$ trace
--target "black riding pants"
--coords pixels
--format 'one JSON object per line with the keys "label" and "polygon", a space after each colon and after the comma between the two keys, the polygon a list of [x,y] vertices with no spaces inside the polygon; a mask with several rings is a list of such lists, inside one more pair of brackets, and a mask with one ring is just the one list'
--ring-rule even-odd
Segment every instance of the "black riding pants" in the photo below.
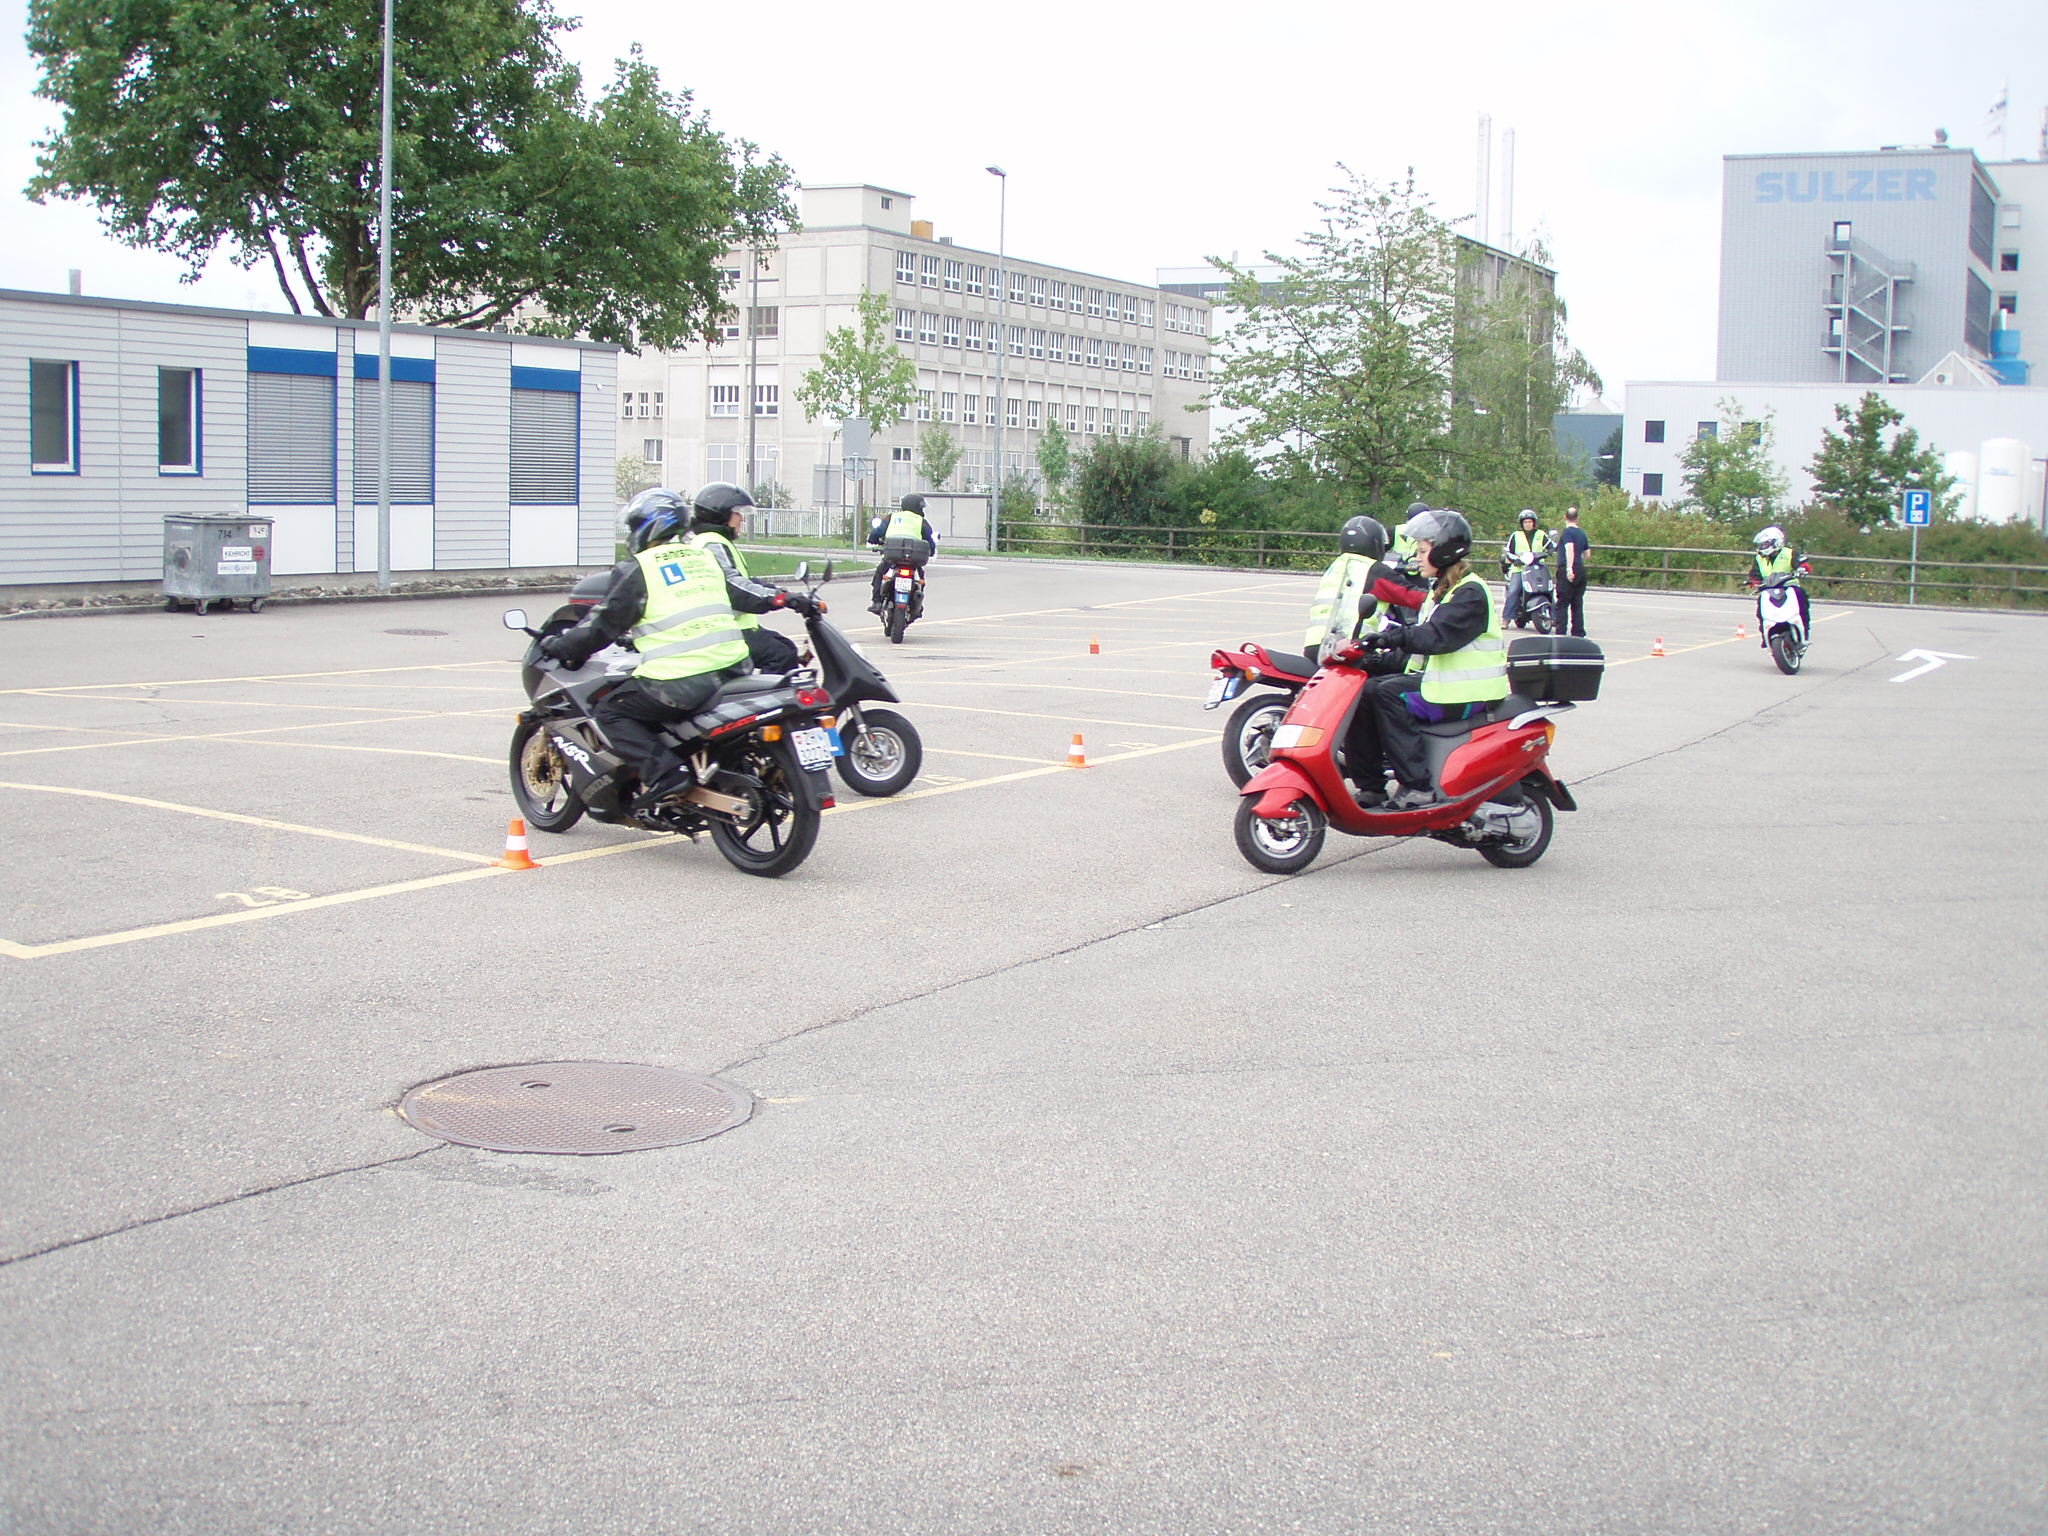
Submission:
{"label": "black riding pants", "polygon": [[1584,598],[1587,583],[1561,580],[1558,585],[1557,607],[1553,628],[1555,633],[1584,637],[1585,633]]}
{"label": "black riding pants", "polygon": [[752,662],[757,671],[768,673],[788,673],[799,666],[799,649],[787,636],[763,626],[745,630],[745,634]]}
{"label": "black riding pants", "polygon": [[622,759],[638,768],[643,785],[652,783],[677,760],[660,729],[695,714],[735,669],[681,679],[653,680],[630,677],[598,703],[593,716]]}
{"label": "black riding pants", "polygon": [[1423,698],[1421,673],[1402,673],[1373,680],[1367,692],[1378,725],[1381,749],[1390,771],[1407,789],[1427,789],[1433,781],[1421,729],[1422,724],[1464,719],[1490,710],[1489,703],[1438,705]]}

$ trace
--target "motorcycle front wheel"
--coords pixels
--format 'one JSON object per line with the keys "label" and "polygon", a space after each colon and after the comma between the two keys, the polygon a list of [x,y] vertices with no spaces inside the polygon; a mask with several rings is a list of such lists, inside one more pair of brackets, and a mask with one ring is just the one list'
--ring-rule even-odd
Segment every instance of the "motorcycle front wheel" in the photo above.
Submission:
{"label": "motorcycle front wheel", "polygon": [[1781,626],[1770,633],[1768,644],[1773,660],[1781,672],[1787,675],[1794,675],[1799,671],[1803,658],[1803,645],[1788,627]]}
{"label": "motorcycle front wheel", "polygon": [[906,606],[892,602],[887,603],[883,616],[884,633],[891,643],[902,644],[909,620]]}
{"label": "motorcycle front wheel", "polygon": [[735,822],[717,816],[710,819],[711,840],[728,862],[743,872],[773,879],[796,869],[812,850],[818,833],[822,811],[818,790],[788,741],[766,742],[753,738],[746,745],[743,755],[728,761],[713,778],[711,788],[747,801],[747,808]]}
{"label": "motorcycle front wheel", "polygon": [[1237,846],[1247,861],[1260,871],[1278,875],[1291,875],[1307,867],[1321,852],[1326,832],[1326,816],[1314,800],[1305,796],[1295,799],[1283,818],[1269,819],[1253,814],[1259,797],[1245,796],[1240,799],[1234,829]]}
{"label": "motorcycle front wheel", "polygon": [[538,721],[521,720],[515,728],[510,745],[510,768],[513,797],[525,822],[533,829],[549,833],[567,832],[584,815],[585,807],[569,782],[565,761],[550,735]]}
{"label": "motorcycle front wheel", "polygon": [[1548,635],[1552,633],[1553,627],[1552,611],[1546,607],[1536,609],[1533,618],[1533,625],[1539,635]]}
{"label": "motorcycle front wheel", "polygon": [[1269,763],[1272,736],[1288,710],[1291,700],[1284,696],[1262,692],[1242,702],[1230,717],[1223,734],[1221,748],[1224,766],[1233,783],[1240,788]]}
{"label": "motorcycle front wheel", "polygon": [[835,765],[840,778],[857,793],[872,797],[885,797],[898,793],[915,779],[921,768],[922,752],[921,739],[915,727],[897,712],[880,709],[862,709],[857,728],[848,720],[841,725],[844,754]]}

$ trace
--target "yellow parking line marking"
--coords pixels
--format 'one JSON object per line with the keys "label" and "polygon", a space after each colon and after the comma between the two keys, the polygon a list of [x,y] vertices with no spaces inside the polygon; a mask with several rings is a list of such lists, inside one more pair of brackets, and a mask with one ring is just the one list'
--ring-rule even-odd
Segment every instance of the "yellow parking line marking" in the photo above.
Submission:
{"label": "yellow parking line marking", "polygon": [[402,851],[423,853],[470,862],[493,864],[495,860],[478,854],[298,824],[112,792],[72,787],[0,781],[0,789],[67,795],[164,810],[269,829],[359,843]]}
{"label": "yellow parking line marking", "polygon": [[[220,676],[170,680],[117,682],[97,684],[66,685],[61,692],[88,692],[104,689],[125,689],[183,687],[222,683],[246,682],[250,683],[288,681],[326,677],[373,676],[424,671],[461,671],[483,666],[504,666],[503,660],[429,664],[386,668],[336,669],[296,674],[274,674],[235,676]],[[58,691],[47,687],[0,689],[0,696]]]}
{"label": "yellow parking line marking", "polygon": [[944,704],[920,699],[915,706],[920,709],[934,709],[1020,718],[1054,721],[1069,724],[1095,724],[1122,727],[1139,730],[1167,730],[1200,732],[1205,738],[1219,734],[1207,728],[1149,721],[1143,722],[1095,717],[1003,710],[984,707]]}
{"label": "yellow parking line marking", "polygon": [[[896,804],[984,787],[1076,771],[1064,761],[1010,773],[912,791],[883,799],[863,797],[850,801],[841,801],[834,807],[835,811],[854,811],[887,804]],[[1089,767],[1099,766],[1206,745],[1218,739],[1220,733],[1207,733],[1195,740],[1125,751],[1091,759]]]}
{"label": "yellow parking line marking", "polygon": [[386,706],[374,704],[330,705],[269,700],[229,700],[196,698],[180,694],[174,701],[154,696],[134,696],[114,694],[79,695],[52,689],[22,691],[34,696],[63,699],[74,702],[121,702],[158,705],[174,703],[180,706],[191,705],[237,709],[277,709],[340,713],[357,712],[366,707],[383,710],[399,718],[424,717],[442,712],[415,709],[404,706]]}
{"label": "yellow parking line marking", "polygon": [[1054,760],[1041,757],[1027,757],[1009,754],[977,752],[960,749],[934,747],[928,744],[923,748],[926,755],[941,755],[1046,765]]}
{"label": "yellow parking line marking", "polygon": [[[1658,657],[1648,653],[1607,663],[1610,668],[1653,659],[1662,659],[1731,644],[1754,644],[1753,640],[1747,635],[1740,641],[1731,636],[1716,640],[1667,650],[1664,657]],[[1853,611],[1846,610],[1823,616],[1816,624],[1853,616]]]}
{"label": "yellow parking line marking", "polygon": [[[1199,703],[1203,697],[1201,693],[1182,694],[1126,689],[1094,687],[1077,684],[1051,683],[1032,683],[1006,680],[1003,685],[1006,689],[1026,689],[1036,691],[1080,692],[1167,700],[1180,703]],[[986,685],[974,679],[928,677],[919,681],[939,686],[977,687]]]}
{"label": "yellow parking line marking", "polygon": [[431,758],[499,766],[506,761],[501,757],[490,757],[417,749],[401,749],[292,740],[279,740],[243,735],[214,738],[226,744],[254,745]]}
{"label": "yellow parking line marking", "polygon": [[243,739],[295,731],[339,729],[354,726],[373,726],[402,723],[411,724],[438,718],[459,718],[505,714],[509,718],[511,711],[508,705],[504,710],[493,708],[393,716],[383,718],[317,722],[216,732],[164,734],[111,741],[70,744],[59,746],[0,750],[0,758],[27,755],[39,755],[148,744]]}

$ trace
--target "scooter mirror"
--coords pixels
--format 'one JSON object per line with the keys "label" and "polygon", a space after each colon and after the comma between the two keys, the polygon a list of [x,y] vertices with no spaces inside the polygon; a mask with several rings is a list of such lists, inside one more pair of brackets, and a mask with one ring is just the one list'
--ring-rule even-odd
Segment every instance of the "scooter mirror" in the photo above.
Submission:
{"label": "scooter mirror", "polygon": [[794,580],[803,581],[809,577],[809,565],[807,561],[798,564],[793,574]]}
{"label": "scooter mirror", "polygon": [[503,618],[504,627],[510,630],[525,631],[528,627],[528,617],[524,609],[517,608],[504,611]]}
{"label": "scooter mirror", "polygon": [[828,560],[825,565],[823,574],[820,582],[829,583],[833,578],[834,563]]}

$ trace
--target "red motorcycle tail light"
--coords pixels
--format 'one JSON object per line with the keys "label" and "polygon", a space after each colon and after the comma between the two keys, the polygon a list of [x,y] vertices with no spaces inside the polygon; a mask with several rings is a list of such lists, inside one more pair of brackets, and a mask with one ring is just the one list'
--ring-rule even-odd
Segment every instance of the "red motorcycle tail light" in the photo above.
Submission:
{"label": "red motorcycle tail light", "polygon": [[806,708],[814,708],[830,704],[830,694],[823,690],[813,689],[797,689],[795,695],[797,705]]}

